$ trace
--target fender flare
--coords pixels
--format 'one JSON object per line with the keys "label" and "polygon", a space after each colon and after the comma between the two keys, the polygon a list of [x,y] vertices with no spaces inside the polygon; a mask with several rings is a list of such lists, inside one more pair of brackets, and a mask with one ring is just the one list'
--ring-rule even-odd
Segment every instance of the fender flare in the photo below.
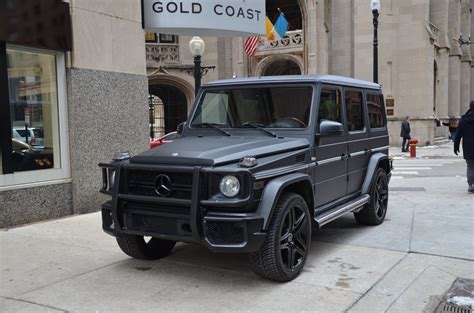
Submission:
{"label": "fender flare", "polygon": [[364,180],[361,191],[361,194],[368,194],[371,187],[372,186],[375,174],[381,163],[385,160],[389,161],[389,159],[387,155],[383,153],[377,153],[371,156],[368,166],[365,179]]}
{"label": "fender flare", "polygon": [[[285,188],[293,184],[298,182],[307,181],[312,189],[312,184],[309,175],[301,173],[293,173],[287,175],[278,177],[268,182],[262,194],[262,197],[257,210],[257,214],[263,218],[263,230],[267,230],[272,216],[277,203],[281,194]],[[314,208],[310,208],[309,207],[310,211]],[[314,196],[313,192],[310,193]]]}

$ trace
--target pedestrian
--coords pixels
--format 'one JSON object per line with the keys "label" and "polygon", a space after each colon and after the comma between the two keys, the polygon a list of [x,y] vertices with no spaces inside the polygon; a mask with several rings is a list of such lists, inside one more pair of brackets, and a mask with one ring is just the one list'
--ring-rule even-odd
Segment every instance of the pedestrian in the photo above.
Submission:
{"label": "pedestrian", "polygon": [[[459,122],[457,118],[453,117],[450,117],[448,122],[441,122],[442,125],[450,127],[449,128],[449,138],[454,144],[455,138],[455,137]],[[439,121],[438,119],[437,121]]]}
{"label": "pedestrian", "polygon": [[402,144],[402,152],[408,152],[409,143],[408,142],[411,138],[410,134],[411,130],[409,120],[410,116],[406,116],[401,125],[401,130],[400,137],[403,139]]}
{"label": "pedestrian", "polygon": [[455,138],[454,145],[454,153],[458,156],[461,139],[463,144],[463,156],[467,163],[467,180],[469,188],[467,193],[474,193],[474,100],[470,102],[470,108],[467,112],[461,119],[458,126]]}

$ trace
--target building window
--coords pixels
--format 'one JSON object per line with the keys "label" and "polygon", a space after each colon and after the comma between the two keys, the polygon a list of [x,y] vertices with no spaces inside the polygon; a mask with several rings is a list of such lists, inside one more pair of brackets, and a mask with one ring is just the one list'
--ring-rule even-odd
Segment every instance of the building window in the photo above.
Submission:
{"label": "building window", "polygon": [[159,34],[152,32],[145,32],[145,43],[148,44],[178,44],[178,36],[174,35],[166,34]]}
{"label": "building window", "polygon": [[6,59],[6,68],[0,68],[4,75],[6,70],[8,81],[8,86],[0,86],[3,93],[7,93],[8,103],[0,103],[2,113],[7,112],[1,122],[9,125],[7,129],[3,127],[0,136],[1,148],[0,188],[8,186],[62,179],[69,177],[69,163],[67,149],[67,138],[65,134],[67,127],[67,120],[65,104],[65,66],[63,53],[29,49],[16,46],[5,46],[0,52]]}
{"label": "building window", "polygon": [[345,99],[347,119],[348,129],[350,131],[360,131],[364,130],[363,107],[363,100],[362,93],[354,91],[345,91]]}

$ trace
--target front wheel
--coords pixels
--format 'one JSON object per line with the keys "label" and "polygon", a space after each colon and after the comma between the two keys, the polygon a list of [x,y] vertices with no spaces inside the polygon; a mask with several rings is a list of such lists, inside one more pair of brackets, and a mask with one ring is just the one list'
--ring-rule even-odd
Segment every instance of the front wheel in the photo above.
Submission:
{"label": "front wheel", "polygon": [[264,278],[272,280],[285,282],[290,281],[298,276],[305,264],[309,250],[311,241],[311,217],[306,202],[299,194],[291,193],[284,193],[281,197],[278,202],[271,220],[266,239],[259,251],[250,254],[250,261],[255,272]]}
{"label": "front wheel", "polygon": [[379,168],[376,173],[374,184],[372,186],[370,192],[370,201],[364,207],[360,212],[354,213],[355,218],[360,224],[367,225],[377,225],[382,224],[384,220],[387,212],[389,191],[388,188],[388,179],[387,174],[383,168]]}
{"label": "front wheel", "polygon": [[174,247],[176,243],[175,241],[159,239],[160,238],[151,238],[147,240],[142,236],[125,234],[121,234],[116,237],[117,242],[122,251],[126,254],[134,258],[138,259],[151,260],[155,260],[167,256],[171,251]]}

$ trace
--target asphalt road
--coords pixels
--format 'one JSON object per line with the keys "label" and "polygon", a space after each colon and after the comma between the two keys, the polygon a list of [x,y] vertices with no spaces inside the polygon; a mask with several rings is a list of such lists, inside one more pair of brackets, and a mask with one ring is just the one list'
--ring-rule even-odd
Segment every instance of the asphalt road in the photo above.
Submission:
{"label": "asphalt road", "polygon": [[[73,217],[0,231],[0,307],[2,312],[100,312],[217,311],[356,312],[433,312],[447,290],[457,277],[474,278],[474,195],[467,195],[464,174],[464,162],[449,155],[448,147],[420,150],[420,159],[410,160],[403,155],[395,156],[395,172],[419,172],[407,174],[395,174],[390,186],[389,209],[385,223],[376,227],[359,226],[350,214],[313,233],[312,247],[305,269],[296,280],[284,284],[265,281],[252,272],[245,255],[229,255],[215,254],[202,247],[186,244],[178,245],[171,256],[158,261],[150,262],[130,259],[119,250],[113,238],[102,232],[99,213]],[[415,167],[431,169],[411,169]]]}

